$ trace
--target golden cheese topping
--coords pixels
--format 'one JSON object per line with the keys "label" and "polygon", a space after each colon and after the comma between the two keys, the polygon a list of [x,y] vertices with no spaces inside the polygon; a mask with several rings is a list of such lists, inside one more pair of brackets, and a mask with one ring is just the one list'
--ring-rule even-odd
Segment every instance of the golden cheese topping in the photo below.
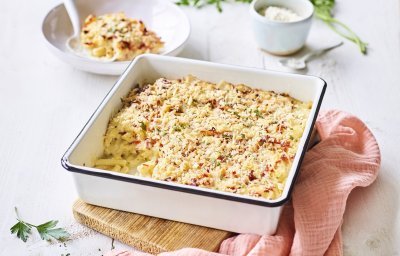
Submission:
{"label": "golden cheese topping", "polygon": [[139,55],[145,53],[158,53],[164,44],[158,36],[153,32],[147,29],[142,21],[129,18],[126,17],[124,13],[118,13],[114,14],[107,14],[99,16],[89,15],[84,22],[80,37],[81,42],[91,55],[98,58],[113,59],[122,61],[126,60],[130,60]]}
{"label": "golden cheese topping", "polygon": [[123,101],[124,107],[110,121],[104,139],[104,155],[94,163],[99,168],[167,181],[257,197],[272,199],[278,198],[281,194],[307,120],[312,103],[299,101],[286,94],[278,94],[274,92],[251,88],[242,84],[235,85],[223,81],[217,84],[203,81],[191,76],[175,80],[158,79],[155,83],[133,89]]}

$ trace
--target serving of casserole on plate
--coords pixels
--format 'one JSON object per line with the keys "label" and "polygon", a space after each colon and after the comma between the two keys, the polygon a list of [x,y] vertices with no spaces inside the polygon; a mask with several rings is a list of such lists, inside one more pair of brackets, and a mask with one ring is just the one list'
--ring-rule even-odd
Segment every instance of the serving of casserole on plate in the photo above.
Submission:
{"label": "serving of casserole on plate", "polygon": [[135,59],[108,94],[62,159],[63,166],[74,173],[79,196],[88,203],[116,209],[242,233],[274,234],[283,204],[288,200],[308,144],[326,85],[321,78],[224,65],[193,60],[152,55],[144,55]]}

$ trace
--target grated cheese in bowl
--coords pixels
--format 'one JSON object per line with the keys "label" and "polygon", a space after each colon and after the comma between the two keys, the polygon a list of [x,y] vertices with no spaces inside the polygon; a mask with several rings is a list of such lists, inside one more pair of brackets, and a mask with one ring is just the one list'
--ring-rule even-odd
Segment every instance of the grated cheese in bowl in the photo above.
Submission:
{"label": "grated cheese in bowl", "polygon": [[303,18],[290,9],[282,7],[274,6],[269,6],[262,10],[261,9],[261,14],[263,14],[268,20],[280,22],[293,22],[301,19]]}

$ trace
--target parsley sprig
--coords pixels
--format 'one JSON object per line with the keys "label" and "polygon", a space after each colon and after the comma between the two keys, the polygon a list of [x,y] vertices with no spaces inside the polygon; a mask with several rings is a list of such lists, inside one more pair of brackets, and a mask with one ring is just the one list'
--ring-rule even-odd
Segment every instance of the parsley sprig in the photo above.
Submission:
{"label": "parsley sprig", "polygon": [[[332,13],[335,5],[335,0],[310,0],[315,8],[315,13],[316,17],[323,21],[330,28],[336,33],[348,40],[354,43],[358,46],[361,53],[366,55],[367,51],[367,43],[361,40],[361,38],[345,24],[333,17]],[[218,11],[222,13],[222,8],[221,3],[227,0],[179,0],[175,3],[178,5],[187,6],[191,6],[195,7],[200,8],[206,5],[215,5]],[[253,0],[235,0],[235,2],[249,3]]]}
{"label": "parsley sprig", "polygon": [[313,5],[314,5],[315,9],[315,15],[324,22],[335,32],[344,38],[356,44],[363,55],[367,53],[367,43],[362,41],[359,36],[346,25],[342,22],[336,19],[332,16],[332,12],[335,5],[335,0],[310,0]]}
{"label": "parsley sprig", "polygon": [[37,230],[42,240],[50,241],[53,239],[60,241],[65,241],[69,236],[68,232],[61,228],[55,228],[59,222],[56,220],[52,220],[42,224],[38,225],[34,225],[26,222],[22,220],[19,216],[17,208],[15,206],[15,211],[17,218],[18,222],[10,228],[11,233],[14,234],[23,241],[26,242],[28,238],[31,233],[31,229],[34,228]]}

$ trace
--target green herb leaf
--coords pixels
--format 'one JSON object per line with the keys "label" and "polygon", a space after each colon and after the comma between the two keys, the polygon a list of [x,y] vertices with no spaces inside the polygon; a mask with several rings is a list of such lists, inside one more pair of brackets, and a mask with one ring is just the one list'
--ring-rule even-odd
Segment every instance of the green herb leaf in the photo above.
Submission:
{"label": "green herb leaf", "polygon": [[49,241],[53,238],[60,241],[63,241],[69,237],[69,234],[64,229],[60,228],[55,228],[58,222],[59,221],[53,220],[49,221],[36,227],[39,233],[42,240],[46,240]]}
{"label": "green herb leaf", "polygon": [[256,116],[261,118],[262,116],[261,112],[257,109],[255,111],[254,109],[254,114],[255,112]]}
{"label": "green herb leaf", "polygon": [[61,228],[57,228],[53,229],[43,230],[39,231],[38,229],[40,235],[43,241],[44,240],[51,241],[52,238],[57,240],[60,241],[64,241],[69,237],[69,233],[63,229]]}
{"label": "green herb leaf", "polygon": [[11,234],[16,234],[18,238],[19,238],[23,241],[26,242],[28,237],[30,233],[31,227],[24,223],[25,222],[19,221],[16,224],[10,228]]}
{"label": "green herb leaf", "polygon": [[36,228],[42,240],[50,241],[51,239],[55,239],[61,241],[66,240],[69,236],[68,232],[61,228],[55,228],[58,222],[58,221],[54,220],[47,222],[37,226],[26,222],[22,221],[18,215],[17,209],[15,206],[15,210],[17,217],[18,222],[10,228],[12,234],[17,234],[17,237],[26,242],[29,235],[32,227]]}
{"label": "green herb leaf", "polygon": [[147,130],[147,127],[145,123],[143,122],[139,122],[142,130],[145,131]]}
{"label": "green herb leaf", "polygon": [[180,126],[176,125],[173,127],[173,130],[177,132],[181,132],[182,130],[182,128]]}

